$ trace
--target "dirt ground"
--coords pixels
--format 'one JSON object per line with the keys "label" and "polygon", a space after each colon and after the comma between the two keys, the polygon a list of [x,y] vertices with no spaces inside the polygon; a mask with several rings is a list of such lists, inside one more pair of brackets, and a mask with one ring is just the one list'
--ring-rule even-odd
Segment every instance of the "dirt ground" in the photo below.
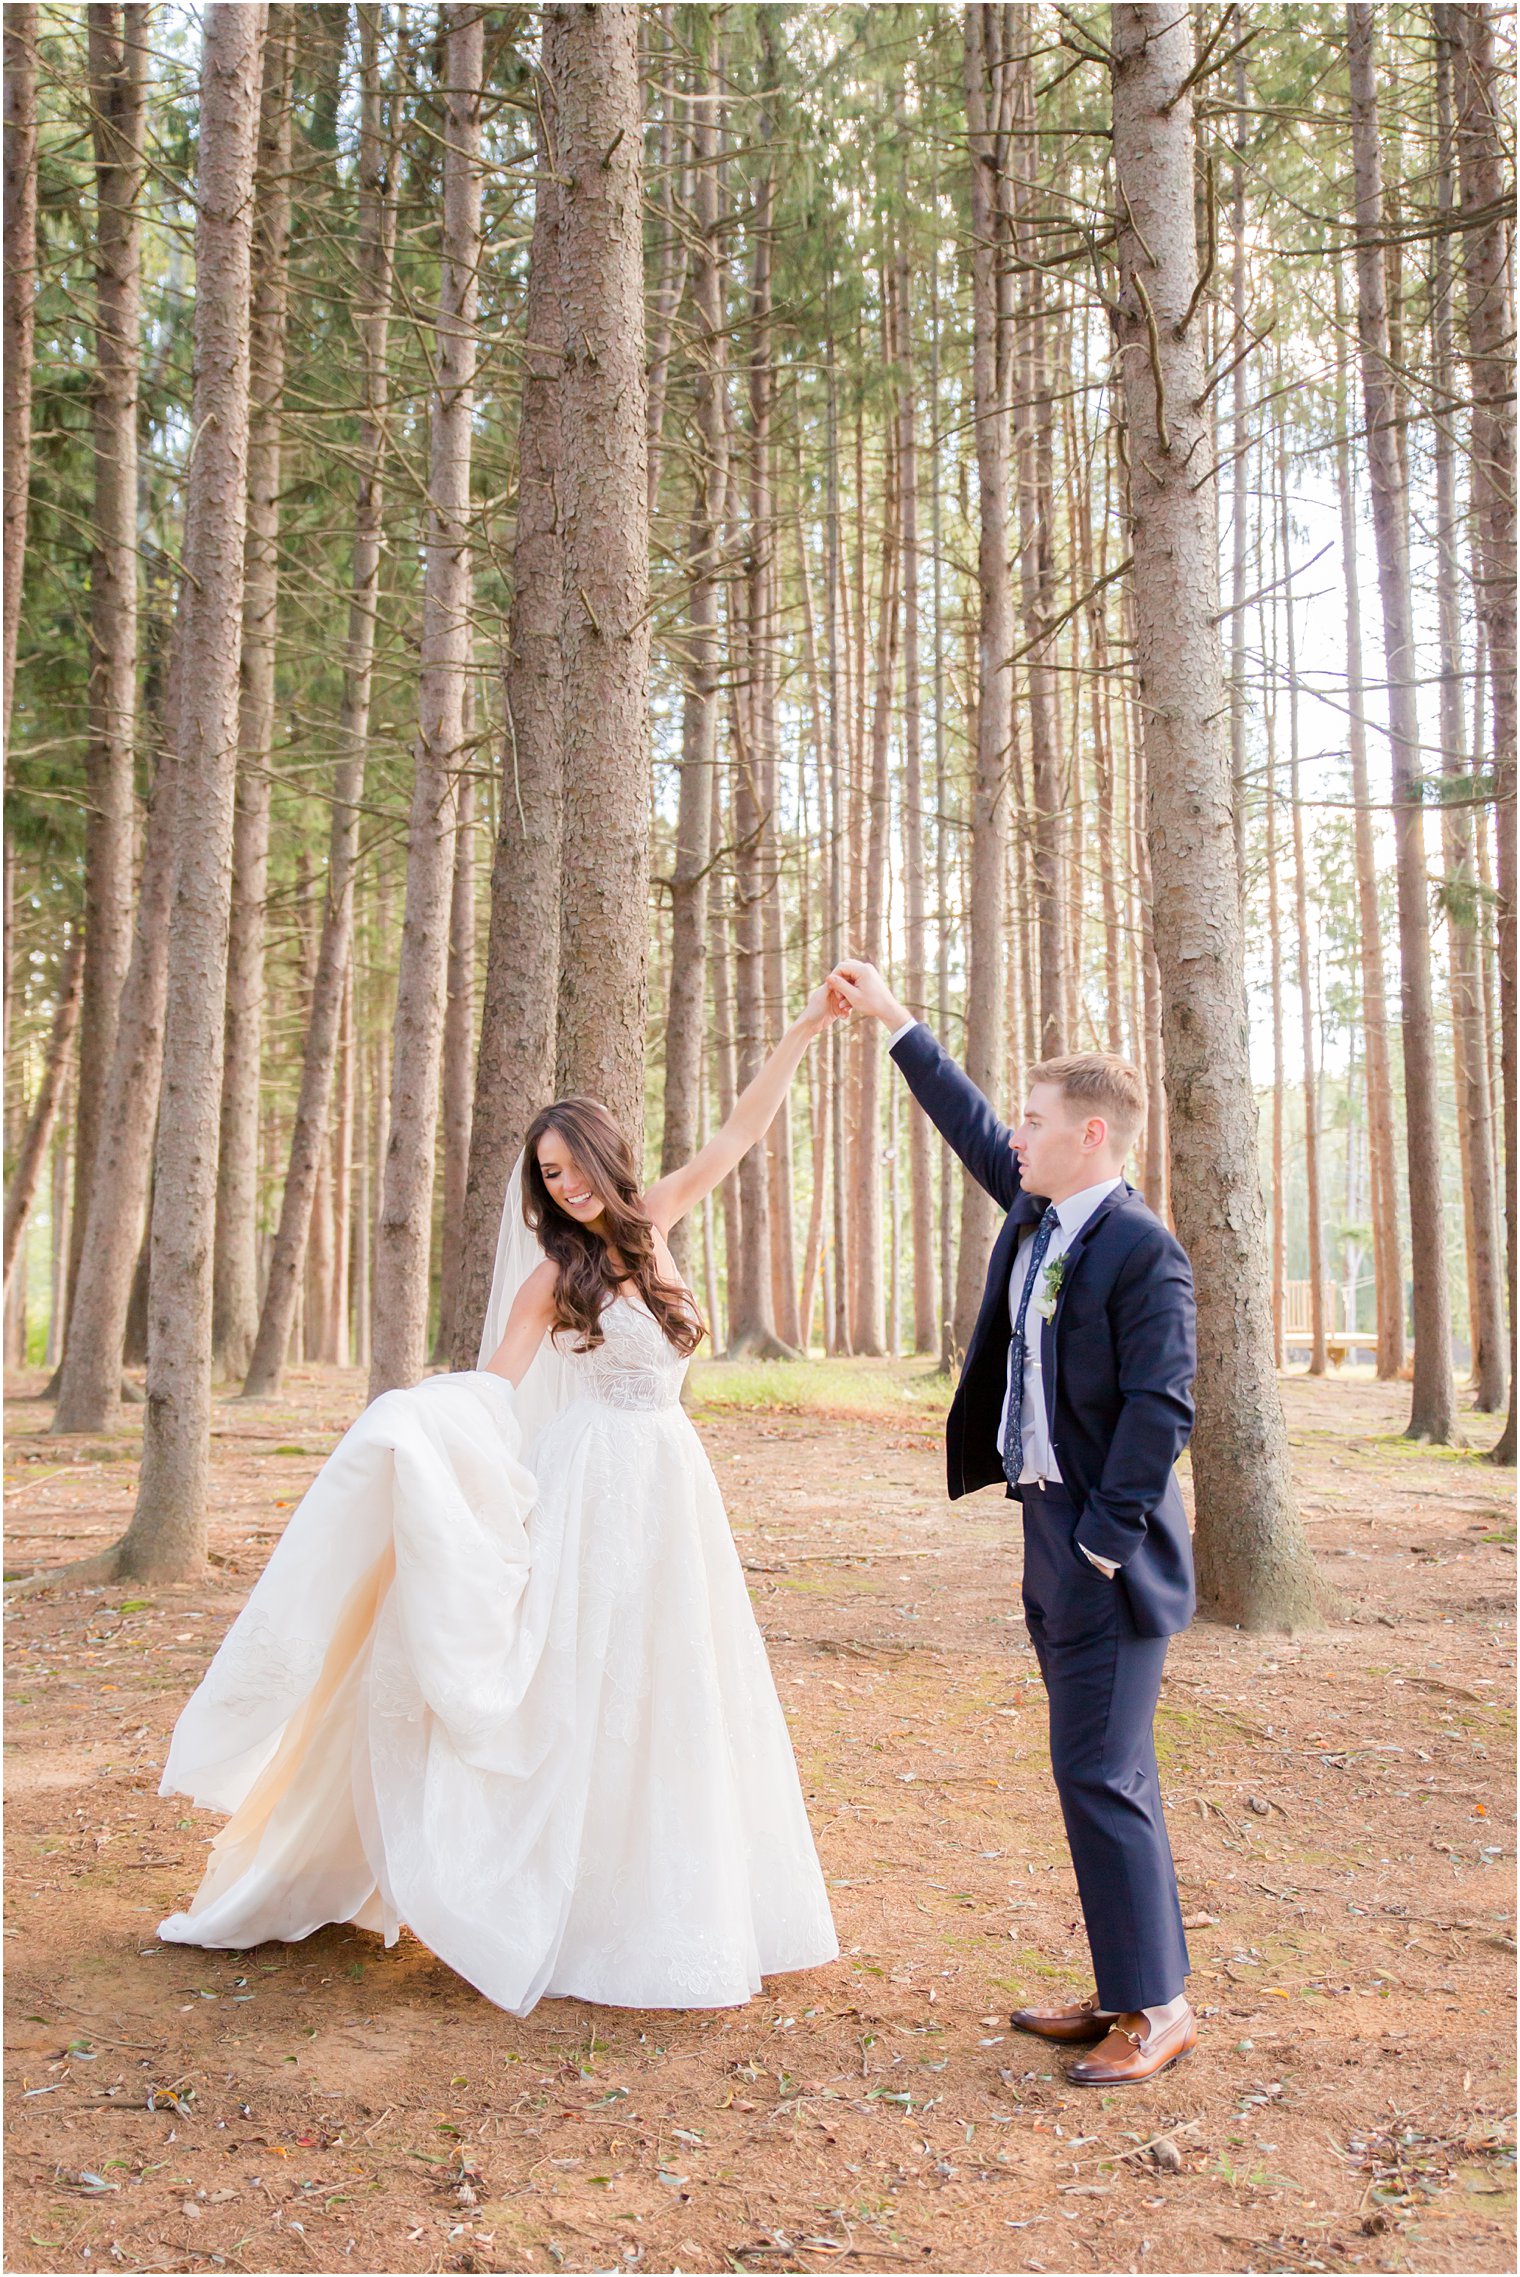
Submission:
{"label": "dirt ground", "polygon": [[[153,1925],[193,1893],[213,1821],[155,1793],[170,1726],[297,1498],[363,1395],[358,1375],[299,1370],[279,1403],[218,1405],[213,1566],[205,1586],[27,1598],[9,1622],[7,1990],[8,2266],[14,2270],[665,2271],[1512,2270],[1514,2266],[1514,1474],[1398,1442],[1407,1395],[1350,1380],[1287,1384],[1301,1499],[1315,1550],[1341,1596],[1335,1626],[1291,1642],[1199,1625],[1173,1644],[1158,1731],[1203,2031],[1195,2056],[1142,2089],[1077,2091],[1041,2044],[1007,2028],[1019,2000],[1088,1989],[1075,1893],[1048,1775],[1042,1695],[1019,1614],[1016,1512],[993,1492],[947,1506],[933,1392],[885,1369],[880,1414],[723,1405],[720,1368],[693,1371],[692,1410],[721,1480],[791,1724],[843,1947],[837,1964],[780,1980],[742,2011],[632,2013],[547,2001],[524,2023],[495,2010],[419,1946],[345,1930],[234,1955],[158,1946]],[[8,1412],[8,1572],[81,1554],[118,1532],[133,1499],[138,1439],[56,1440],[23,1377]]]}

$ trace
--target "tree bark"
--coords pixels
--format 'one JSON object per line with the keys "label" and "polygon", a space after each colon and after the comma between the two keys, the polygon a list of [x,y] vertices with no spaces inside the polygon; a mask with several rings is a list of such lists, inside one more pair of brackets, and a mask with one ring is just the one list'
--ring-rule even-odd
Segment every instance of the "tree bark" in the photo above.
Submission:
{"label": "tree bark", "polygon": [[[901,557],[903,673],[903,780],[902,803],[905,945],[904,984],[906,1005],[922,1020],[930,1017],[928,995],[920,638],[918,505],[919,475],[912,285],[906,218],[898,239],[896,278],[898,397],[898,486],[901,503]],[[938,1296],[934,1236],[931,1141],[932,1127],[924,1115],[910,1113],[907,1118],[913,1259],[913,1349],[918,1354],[938,1353]]]}
{"label": "tree bark", "polygon": [[[886,877],[890,834],[889,752],[898,632],[898,473],[889,440],[884,477],[880,572],[867,783],[868,826],[862,954],[873,964],[886,964]],[[879,1038],[864,1021],[859,1034],[858,1098],[860,1123],[854,1170],[855,1267],[852,1291],[851,1345],[854,1353],[880,1357],[885,1350],[882,1312],[881,1051]],[[890,291],[883,294],[890,311]]]}
{"label": "tree bark", "polygon": [[178,717],[174,854],[160,1114],[155,1149],[150,1269],[147,1404],[138,1495],[128,1531],[104,1562],[115,1573],[143,1579],[187,1578],[203,1568],[211,1402],[211,1277],[238,723],[238,678],[246,520],[252,215],[266,8],[217,0],[205,13],[198,162],[192,432],[197,443],[188,474],[184,549],[187,581]]}
{"label": "tree bark", "polygon": [[1510,224],[1506,216],[1506,93],[1494,35],[1498,11],[1485,5],[1446,5],[1436,10],[1452,44],[1460,200],[1470,224],[1463,232],[1466,352],[1472,379],[1472,500],[1479,541],[1478,611],[1485,637],[1492,711],[1493,787],[1497,832],[1498,949],[1507,1239],[1509,1413],[1492,1459],[1511,1465],[1516,1461],[1517,1218],[1514,1191],[1517,1161],[1516,954],[1516,495],[1513,361],[1514,319],[1509,260]]}
{"label": "tree bark", "polygon": [[463,1210],[472,1118],[471,1067],[474,1036],[474,782],[467,771],[459,781],[455,857],[450,914],[442,1070],[443,1206],[440,1246],[440,1312],[436,1358],[446,1366],[453,1348],[462,1268]]}
{"label": "tree bark", "polygon": [[[1454,797],[1443,809],[1444,904],[1448,941],[1455,1099],[1460,1147],[1473,1391],[1478,1412],[1502,1411],[1507,1393],[1503,1273],[1493,1146],[1494,1135],[1478,952],[1478,887],[1472,807],[1465,803],[1471,773],[1463,694],[1455,421],[1456,415],[1451,235],[1443,229],[1434,238],[1431,306],[1432,387],[1435,395],[1436,565],[1442,767]],[[1456,198],[1450,26],[1437,18],[1438,216],[1451,217]]]}
{"label": "tree bark", "polygon": [[[776,745],[771,647],[774,570],[774,533],[770,471],[772,391],[771,336],[774,177],[768,109],[763,109],[755,131],[765,152],[755,192],[750,310],[748,490],[743,593],[732,596],[745,630],[732,705],[734,740],[733,810],[736,962],[735,983],[737,1084],[741,1092],[761,1069],[768,1047],[766,903],[779,890],[773,829]],[[774,1257],[781,1230],[772,1206],[771,1147],[773,1132],[746,1154],[737,1168],[745,1241],[740,1258],[729,1257],[729,1355],[768,1358],[795,1356],[796,1347],[778,1334]],[[774,63],[765,26],[765,75]]]}
{"label": "tree bark", "polygon": [[538,150],[525,317],[526,342],[518,432],[518,492],[503,698],[505,730],[501,793],[491,877],[489,926],[452,1366],[474,1367],[488,1298],[504,1192],[528,1122],[555,1095],[564,783],[562,769],[564,576],[560,468],[564,331],[560,305],[559,83],[563,73],[564,11],[545,15],[538,78]]}
{"label": "tree bark", "polygon": [[176,831],[175,798],[181,665],[187,604],[183,596],[170,643],[155,780],[147,819],[132,952],[122,996],[112,1061],[103,1088],[101,1132],[90,1194],[78,1205],[88,1212],[52,1428],[55,1434],[111,1430],[120,1413],[129,1306],[145,1228],[161,1083]]}
{"label": "tree bark", "polygon": [[[973,396],[979,499],[976,741],[971,790],[969,953],[964,1066],[984,1094],[996,1095],[1002,1060],[1002,941],[1006,904],[1003,845],[1011,738],[1013,611],[1008,555],[1009,515],[1008,419],[998,342],[999,225],[994,210],[993,176],[1006,173],[1007,136],[989,124],[990,37],[995,36],[994,10],[971,4],[964,9],[964,61],[972,218]],[[962,1183],[954,1331],[957,1352],[967,1349],[981,1299],[996,1222],[992,1198],[967,1174]]]}
{"label": "tree bark", "polygon": [[480,157],[484,18],[474,0],[447,0],[439,11],[444,135],[440,279],[430,423],[429,507],[418,689],[418,726],[409,826],[406,896],[394,1023],[390,1123],[377,1241],[370,1397],[417,1380],[426,1364],[435,1149],[459,771],[464,760],[465,688],[472,653],[470,483],[481,213]]}
{"label": "tree bark", "polygon": [[[689,1160],[697,1147],[705,1019],[708,874],[719,695],[719,573],[726,489],[726,426],[723,413],[724,319],[718,228],[717,110],[721,85],[711,57],[693,102],[690,282],[694,328],[692,494],[687,550],[690,579],[682,660],[684,682],[680,782],[671,881],[671,970],[665,1026],[665,1082],[661,1155],[662,1177]],[[693,1227],[685,1221],[671,1230],[670,1244],[678,1269],[691,1280]]]}
{"label": "tree bark", "polygon": [[[355,881],[359,851],[359,812],[366,770],[382,547],[388,398],[387,343],[392,300],[396,205],[395,156],[385,131],[378,58],[379,27],[375,7],[360,8],[361,84],[357,282],[354,312],[362,389],[357,446],[355,517],[343,683],[327,864],[327,892],[302,1063],[302,1074],[277,1228],[243,1397],[270,1397],[278,1392],[290,1345],[321,1152],[325,1142],[345,991],[352,962]],[[368,1284],[358,1358],[367,1363]],[[359,1252],[361,1274],[368,1264],[368,1218]]]}
{"label": "tree bark", "polygon": [[1398,1223],[1397,1172],[1384,968],[1367,749],[1359,574],[1349,435],[1345,332],[1340,266],[1337,262],[1335,282],[1338,335],[1338,408],[1337,483],[1346,620],[1347,735],[1354,807],[1354,846],[1367,1098],[1370,1197],[1376,1310],[1376,1370],[1380,1381],[1399,1378],[1405,1363],[1405,1312]]}
{"label": "tree bark", "polygon": [[137,557],[137,427],[140,357],[141,234],[148,10],[96,4],[87,10],[91,108],[97,200],[93,433],[94,493],[91,565],[89,722],[86,761],[88,799],[85,829],[85,956],[79,1044],[81,1075],[75,1124],[75,1194],[69,1261],[70,1302],[76,1282],[95,1158],[101,1130],[102,1079],[111,1062],[121,995],[131,951],[135,820],[135,748],[138,596]]}
{"label": "tree bark", "polygon": [[3,725],[5,746],[9,745],[29,507],[37,251],[36,48],[39,10],[27,0],[14,0],[4,11],[3,355],[5,379],[3,409]]}
{"label": "tree bark", "polygon": [[1129,443],[1137,674],[1142,711],[1156,946],[1162,980],[1173,1212],[1196,1275],[1198,1306],[1197,1426],[1192,1444],[1200,1605],[1213,1617],[1255,1629],[1304,1626],[1316,1618],[1316,1585],[1292,1491],[1285,1424],[1272,1359],[1265,1229],[1257,1162],[1256,1103],[1252,1086],[1221,648],[1213,483],[1194,471],[1208,464],[1201,347],[1192,309],[1198,275],[1194,215],[1194,119],[1187,82],[1194,58],[1190,18],[1182,11],[1163,24],[1154,9],[1128,0],[1111,11],[1114,160],[1120,210],[1118,331]]}
{"label": "tree bark", "polygon": [[1247,807],[1246,773],[1247,685],[1246,614],[1249,529],[1247,383],[1249,358],[1240,353],[1245,335],[1247,285],[1245,163],[1247,82],[1245,53],[1240,53],[1234,63],[1235,120],[1232,141],[1232,264],[1231,275],[1232,353],[1237,357],[1232,382],[1231,448],[1232,459],[1230,723],[1231,727],[1231,764],[1237,870],[1242,896],[1247,882],[1246,835]]}
{"label": "tree bark", "polygon": [[1397,384],[1390,353],[1386,275],[1381,246],[1384,218],[1374,55],[1374,9],[1363,0],[1347,7],[1357,234],[1358,317],[1373,522],[1377,548],[1388,691],[1399,917],[1402,1034],[1413,1293],[1414,1375],[1408,1435],[1446,1444],[1455,1434],[1455,1412],[1431,985],[1430,934],[1406,495],[1399,446]]}
{"label": "tree bark", "polygon": [[4,1207],[4,1282],[8,1294],[15,1261],[39,1184],[67,1076],[70,1047],[79,1024],[83,936],[75,930],[60,962],[54,1013],[38,1089],[18,1146]]}
{"label": "tree bark", "polygon": [[271,5],[265,52],[254,229],[248,505],[241,667],[238,788],[235,821],[213,1291],[213,1352],[220,1372],[241,1379],[249,1365],[259,1322],[258,1219],[259,1135],[278,610],[282,433],[292,205],[292,111],[296,9]]}
{"label": "tree bark", "polygon": [[564,801],[557,1089],[599,1098],[642,1156],[650,786],[648,751],[648,524],[640,121],[636,7],[612,0],[598,7],[554,6],[545,11],[564,43],[559,99],[560,295],[564,326],[560,456],[563,521]]}
{"label": "tree bark", "polygon": [[1286,438],[1280,433],[1278,452],[1280,543],[1284,590],[1289,721],[1289,754],[1294,874],[1294,898],[1302,1064],[1306,1201],[1305,1235],[1310,1279],[1311,1346],[1308,1374],[1321,1378],[1328,1370],[1327,1324],[1325,1302],[1326,1266],[1323,1224],[1319,1095],[1315,1057],[1315,1017],[1301,777],[1296,628],[1292,587],[1291,546]]}
{"label": "tree bark", "polygon": [[1021,177],[1017,234],[1024,271],[1022,303],[1023,352],[1014,379],[1013,419],[1017,466],[1019,584],[1022,620],[1021,645],[1026,652],[1029,779],[1033,810],[1033,916],[1038,944],[1039,1005],[1037,1047],[1041,1059],[1067,1050],[1072,982],[1068,939],[1067,820],[1069,801],[1061,741],[1051,619],[1054,613],[1053,432],[1047,309],[1032,214],[1036,157],[1033,69],[1027,37],[1016,62],[1020,131],[1015,162]]}

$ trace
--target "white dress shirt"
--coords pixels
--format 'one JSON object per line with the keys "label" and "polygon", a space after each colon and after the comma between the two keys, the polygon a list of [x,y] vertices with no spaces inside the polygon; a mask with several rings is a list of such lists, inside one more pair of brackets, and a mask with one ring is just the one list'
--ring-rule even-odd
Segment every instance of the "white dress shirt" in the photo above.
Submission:
{"label": "white dress shirt", "polygon": [[[1020,1483],[1061,1483],[1061,1475],[1049,1438],[1049,1424],[1043,1388],[1040,1317],[1036,1310],[1039,1291],[1032,1293],[1026,1323]],[[1109,1193],[1123,1181],[1115,1176],[1082,1190],[1057,1205],[1058,1225],[1047,1247],[1041,1271],[1064,1254],[1074,1237]],[[1027,1228],[1018,1245],[1009,1281],[1010,1342],[1004,1404],[996,1437],[1000,1455],[1005,1445],[1012,1380],[1012,1328],[1025,1284],[1038,1223]],[[1118,1566],[1079,1545],[1091,1563],[1111,1577]],[[904,1023],[889,1037],[889,1050],[918,1022],[914,1019]]]}
{"label": "white dress shirt", "polygon": [[[1042,1291],[1032,1292],[1026,1316],[1020,1483],[1061,1483],[1061,1474],[1049,1439],[1049,1422],[1044,1395],[1040,1328]],[[1116,1176],[1082,1190],[1056,1205],[1058,1224],[1046,1248],[1040,1276],[1042,1283],[1050,1266],[1064,1255],[1073,1238],[1108,1194],[1121,1182]],[[1012,1329],[1026,1282],[1038,1228],[1038,1220],[1021,1235],[1009,1279],[1008,1304]],[[1012,1343],[1010,1339],[1004,1407],[997,1439],[1000,1454],[1004,1449],[1012,1387]]]}

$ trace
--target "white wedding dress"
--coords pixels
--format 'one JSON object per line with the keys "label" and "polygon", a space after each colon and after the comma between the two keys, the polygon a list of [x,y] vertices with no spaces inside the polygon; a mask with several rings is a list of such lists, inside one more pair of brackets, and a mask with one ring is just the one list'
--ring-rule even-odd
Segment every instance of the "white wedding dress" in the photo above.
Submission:
{"label": "white wedding dress", "polygon": [[788,1733],[713,1470],[678,1397],[686,1364],[642,1302],[622,1293],[607,1304],[600,1347],[544,1362],[563,1371],[557,1406],[525,1445],[530,1400],[489,1370],[440,1375],[373,1401],[324,1464],[176,1727],[160,1789],[230,1813],[193,1904],[160,1925],[163,1940],[226,1948],[302,1938],[326,1922],[353,1922],[395,1940],[401,1923],[500,2007],[523,2016],[545,1995],[634,2007],[711,2008],[745,2003],[767,1975],[825,1964],[839,1949]]}

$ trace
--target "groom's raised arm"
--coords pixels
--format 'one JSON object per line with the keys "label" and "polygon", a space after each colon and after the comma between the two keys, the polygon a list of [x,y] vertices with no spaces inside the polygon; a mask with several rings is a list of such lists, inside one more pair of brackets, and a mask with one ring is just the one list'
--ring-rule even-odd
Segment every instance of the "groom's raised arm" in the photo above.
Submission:
{"label": "groom's raised arm", "polygon": [[970,1078],[941,1047],[925,1023],[916,1019],[895,997],[877,967],[862,959],[846,958],[835,967],[829,982],[854,1010],[880,1019],[889,1032],[891,1054],[920,1105],[974,1178],[1006,1209],[1011,1206],[1020,1188],[1019,1168],[1011,1146],[1011,1133]]}
{"label": "groom's raised arm", "polygon": [[967,1074],[942,1047],[925,1021],[916,1021],[891,1038],[890,1053],[920,1105],[971,1174],[1005,1210],[1010,1207],[1020,1188],[1019,1167],[1011,1145],[1011,1131]]}

